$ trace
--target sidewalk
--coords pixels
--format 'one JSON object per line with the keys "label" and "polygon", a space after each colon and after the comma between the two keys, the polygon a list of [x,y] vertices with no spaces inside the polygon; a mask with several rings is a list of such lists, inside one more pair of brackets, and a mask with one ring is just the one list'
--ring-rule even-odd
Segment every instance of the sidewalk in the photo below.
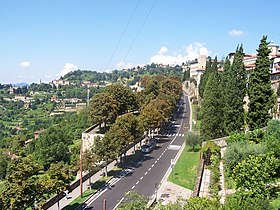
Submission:
{"label": "sidewalk", "polygon": [[[67,206],[68,205],[74,200],[78,197],[80,196],[80,186],[79,186],[76,188],[68,194],[68,199],[64,196],[59,202],[59,207],[58,209],[58,204],[57,202],[52,206],[47,210],[60,210]],[[102,168],[102,169],[89,178],[91,179],[91,183],[94,183],[100,179],[103,175],[104,168]],[[115,165],[115,161],[114,161],[109,164],[108,164],[107,168],[108,172],[112,170],[112,169],[116,167]],[[83,182],[83,192],[84,192],[88,189],[89,179],[88,179]],[[127,155],[135,154],[134,153],[134,147],[132,147],[127,151]],[[136,149],[139,144],[140,146],[140,141],[137,145],[136,143]],[[145,139],[143,139],[142,142],[145,141]]]}

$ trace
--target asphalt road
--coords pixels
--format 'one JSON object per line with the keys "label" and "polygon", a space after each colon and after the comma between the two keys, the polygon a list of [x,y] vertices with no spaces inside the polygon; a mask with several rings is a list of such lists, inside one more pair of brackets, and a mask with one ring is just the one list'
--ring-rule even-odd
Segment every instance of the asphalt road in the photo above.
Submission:
{"label": "asphalt road", "polygon": [[89,204],[83,209],[103,210],[104,199],[106,199],[106,204],[107,210],[114,210],[124,199],[125,192],[132,191],[145,195],[149,200],[155,195],[158,185],[164,177],[171,164],[171,159],[174,159],[184,141],[184,136],[189,129],[189,122],[190,110],[187,96],[183,96],[179,104],[177,112],[173,118],[174,118],[169,127],[161,131],[161,134],[157,140],[157,146],[151,153],[139,155],[137,159],[129,166],[117,177],[113,178],[105,189],[89,200]]}

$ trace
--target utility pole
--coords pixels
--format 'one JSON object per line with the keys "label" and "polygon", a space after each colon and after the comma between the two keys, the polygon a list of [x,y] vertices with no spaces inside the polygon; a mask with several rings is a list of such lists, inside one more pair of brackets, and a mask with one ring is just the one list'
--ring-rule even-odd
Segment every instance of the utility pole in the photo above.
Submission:
{"label": "utility pole", "polygon": [[80,157],[80,195],[82,199],[83,195],[83,171],[82,162],[83,154],[82,156],[83,152],[83,138],[81,138],[81,142]]}
{"label": "utility pole", "polygon": [[[82,163],[83,155],[83,138],[82,136],[81,141],[80,157],[80,195],[82,199],[83,195],[83,166],[82,168],[83,161]],[[87,109],[89,106],[89,93],[90,91],[88,87],[87,92]]]}
{"label": "utility pole", "polygon": [[106,210],[106,199],[104,199],[103,202],[103,210]]}

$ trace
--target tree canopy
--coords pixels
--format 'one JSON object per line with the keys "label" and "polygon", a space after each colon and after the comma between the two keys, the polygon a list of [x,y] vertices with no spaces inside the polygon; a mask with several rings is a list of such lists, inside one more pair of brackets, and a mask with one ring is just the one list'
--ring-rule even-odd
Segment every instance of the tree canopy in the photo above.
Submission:
{"label": "tree canopy", "polygon": [[260,42],[257,55],[256,66],[249,78],[249,89],[248,93],[250,102],[249,103],[249,111],[247,121],[250,130],[257,128],[261,128],[266,126],[268,121],[270,120],[272,116],[270,112],[269,112],[272,108],[274,104],[275,100],[274,93],[271,86],[270,75],[270,63],[269,56],[270,50],[268,47],[267,36],[263,36]]}

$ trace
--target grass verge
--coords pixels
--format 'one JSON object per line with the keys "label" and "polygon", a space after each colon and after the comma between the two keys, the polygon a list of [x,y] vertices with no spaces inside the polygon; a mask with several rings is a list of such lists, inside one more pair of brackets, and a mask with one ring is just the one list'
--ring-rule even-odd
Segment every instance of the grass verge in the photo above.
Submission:
{"label": "grass verge", "polygon": [[199,109],[199,105],[195,104],[191,104],[192,110],[192,130],[194,131],[198,131],[200,130],[200,126],[201,122],[198,118],[200,107]]}
{"label": "grass verge", "polygon": [[83,197],[78,197],[70,203],[70,204],[63,208],[63,210],[74,210],[83,203],[91,196],[100,188],[110,179],[115,175],[121,171],[121,169],[120,168],[116,168],[108,172],[108,176],[107,177],[103,177],[94,183],[93,182],[92,187],[91,189],[87,189],[84,193],[83,191]]}
{"label": "grass verge", "polygon": [[199,163],[199,152],[191,152],[191,148],[188,146],[186,146],[172,171],[168,178],[168,181],[191,190],[193,190],[195,183],[196,176]]}

